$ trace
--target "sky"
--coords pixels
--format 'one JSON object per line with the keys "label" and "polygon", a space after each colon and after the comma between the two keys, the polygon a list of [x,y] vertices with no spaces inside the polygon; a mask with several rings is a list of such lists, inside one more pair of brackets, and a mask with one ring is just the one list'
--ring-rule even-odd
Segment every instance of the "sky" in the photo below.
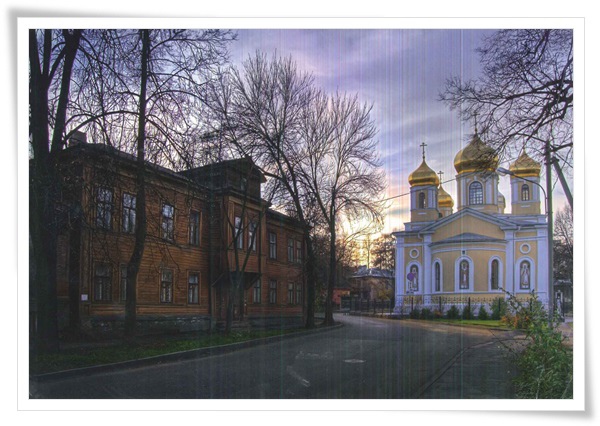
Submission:
{"label": "sky", "polygon": [[[459,75],[465,80],[477,78],[480,72],[479,57],[475,49],[481,45],[484,36],[492,34],[495,30],[441,29],[247,29],[237,30],[238,40],[231,45],[231,59],[237,65],[258,51],[292,57],[299,69],[313,74],[316,86],[330,93],[338,91],[358,95],[362,102],[373,105],[372,116],[378,130],[379,153],[387,179],[386,197],[395,197],[387,212],[383,232],[402,230],[410,215],[409,197],[405,195],[409,192],[408,175],[420,165],[422,158],[421,143],[426,142],[426,162],[433,170],[443,172],[444,189],[452,195],[456,205],[455,170],[453,166],[454,155],[467,144],[474,130],[474,123],[461,123],[457,113],[438,100],[447,79]],[[508,201],[506,213],[510,211],[509,176],[500,177],[500,191]],[[557,189],[555,207],[562,207],[564,200],[561,189]],[[500,165],[508,169],[508,162]]]}

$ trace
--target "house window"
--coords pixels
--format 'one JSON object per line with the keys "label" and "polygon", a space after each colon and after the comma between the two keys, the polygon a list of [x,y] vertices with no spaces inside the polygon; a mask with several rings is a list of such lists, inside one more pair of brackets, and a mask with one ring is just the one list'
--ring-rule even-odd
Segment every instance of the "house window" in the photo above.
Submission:
{"label": "house window", "polygon": [[529,262],[530,261],[523,261],[520,266],[519,275],[520,273],[520,289],[525,290],[526,290],[530,289],[531,271],[531,266]]}
{"label": "house window", "polygon": [[270,280],[269,283],[269,303],[272,304],[276,304],[277,302],[277,281],[275,280]]}
{"label": "house window", "polygon": [[113,204],[113,191],[110,189],[101,187],[97,189],[97,196],[96,203],[97,201],[96,212],[96,225],[100,228],[110,230],[111,228],[112,214]]}
{"label": "house window", "polygon": [[236,216],[234,220],[234,238],[236,246],[239,249],[243,249],[243,242],[242,225],[242,221],[241,217]]}
{"label": "house window", "polygon": [[135,231],[136,217],[136,198],[133,194],[124,193],[122,203],[122,222],[123,232],[129,233],[133,233]]}
{"label": "house window", "polygon": [[469,204],[474,205],[478,205],[483,204],[483,187],[481,183],[476,181],[469,186]]}
{"label": "house window", "polygon": [[496,259],[494,259],[491,264],[491,289],[494,290],[498,290],[499,288],[499,261]]}
{"label": "house window", "polygon": [[126,265],[122,265],[120,268],[120,297],[121,301],[125,301],[126,300],[127,278],[127,269],[128,269]]}
{"label": "house window", "polygon": [[302,284],[298,283],[297,285],[296,283],[296,304],[302,304]]}
{"label": "house window", "polygon": [[198,246],[200,243],[200,213],[196,211],[191,211],[189,219],[189,244],[191,245]]}
{"label": "house window", "polygon": [[424,192],[420,192],[419,194],[418,207],[419,209],[423,209],[425,208],[425,204],[426,196]]}
{"label": "house window", "polygon": [[162,225],[161,223],[162,231],[162,238],[170,241],[174,241],[174,206],[168,204],[164,204],[162,210]]}
{"label": "house window", "polygon": [[294,283],[288,283],[288,304],[293,304],[294,302]]}
{"label": "house window", "polygon": [[110,265],[102,263],[95,265],[94,278],[94,301],[109,301],[112,299],[111,270]]}
{"label": "house window", "polygon": [[258,280],[257,281],[253,287],[253,303],[256,304],[260,304],[261,302],[261,282],[262,281]]}
{"label": "house window", "polygon": [[270,232],[269,235],[269,258],[272,259],[276,259],[277,255],[277,238],[275,233]]}
{"label": "house window", "polygon": [[160,301],[162,303],[172,303],[173,278],[173,274],[172,270],[164,269],[161,273]]}
{"label": "house window", "polygon": [[521,201],[530,201],[530,194],[529,185],[525,184],[523,184],[521,188]]}
{"label": "house window", "polygon": [[296,241],[296,261],[299,263],[303,262],[302,261],[302,253],[303,255],[302,246],[302,242],[300,241]]}
{"label": "house window", "polygon": [[289,262],[293,262],[294,260],[294,240],[292,239],[288,239],[288,260]]}
{"label": "house window", "polygon": [[439,262],[436,262],[435,265],[435,290],[436,292],[440,292],[441,290],[441,267]]}
{"label": "house window", "polygon": [[468,261],[466,260],[462,260],[459,265],[459,288],[462,289],[468,289],[469,287],[469,278],[470,266]]}
{"label": "house window", "polygon": [[199,273],[190,273],[188,276],[188,304],[199,304]]}
{"label": "house window", "polygon": [[248,228],[248,243],[249,249],[253,250],[251,251],[256,251],[256,241],[257,237],[256,234],[257,224],[253,222],[250,222]]}

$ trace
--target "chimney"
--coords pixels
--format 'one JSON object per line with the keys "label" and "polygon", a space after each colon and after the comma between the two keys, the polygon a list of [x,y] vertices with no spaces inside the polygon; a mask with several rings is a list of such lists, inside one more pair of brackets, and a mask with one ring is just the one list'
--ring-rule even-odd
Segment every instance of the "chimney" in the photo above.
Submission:
{"label": "chimney", "polygon": [[74,131],[69,139],[68,144],[69,147],[76,146],[80,144],[84,144],[87,143],[87,137],[85,132],[78,131]]}

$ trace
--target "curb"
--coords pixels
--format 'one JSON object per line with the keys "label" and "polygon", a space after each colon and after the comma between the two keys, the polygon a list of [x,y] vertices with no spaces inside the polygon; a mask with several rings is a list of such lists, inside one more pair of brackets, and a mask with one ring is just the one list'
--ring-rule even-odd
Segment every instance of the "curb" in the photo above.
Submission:
{"label": "curb", "polygon": [[324,327],[318,327],[313,329],[281,335],[255,339],[242,342],[224,345],[201,348],[138,359],[106,364],[60,371],[30,376],[30,380],[37,382],[41,382],[53,380],[58,380],[83,375],[90,375],[99,373],[110,372],[122,369],[128,369],[171,362],[200,358],[229,353],[241,349],[272,343],[290,338],[294,338],[316,333],[329,331],[343,327],[343,324],[338,323],[332,326]]}

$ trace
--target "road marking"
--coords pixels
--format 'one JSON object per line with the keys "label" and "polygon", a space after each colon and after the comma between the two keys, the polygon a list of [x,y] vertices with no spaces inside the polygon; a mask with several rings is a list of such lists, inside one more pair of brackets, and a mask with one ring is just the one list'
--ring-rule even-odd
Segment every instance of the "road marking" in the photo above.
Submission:
{"label": "road marking", "polygon": [[360,363],[364,363],[365,361],[366,360],[356,359],[348,359],[343,361],[346,363],[349,363],[353,364]]}

